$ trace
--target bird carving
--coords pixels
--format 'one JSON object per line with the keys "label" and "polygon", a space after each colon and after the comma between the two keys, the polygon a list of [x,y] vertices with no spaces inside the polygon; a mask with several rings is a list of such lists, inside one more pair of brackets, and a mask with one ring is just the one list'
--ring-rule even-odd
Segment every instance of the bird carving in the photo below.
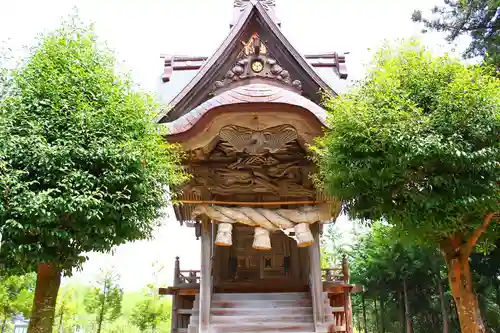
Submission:
{"label": "bird carving", "polygon": [[275,153],[284,147],[288,143],[297,139],[298,139],[298,134],[295,128],[290,125],[282,125],[265,129],[261,131],[255,131],[244,127],[233,125],[223,127],[219,133],[219,137],[231,145],[239,152],[243,152],[252,155],[261,155],[267,153]]}

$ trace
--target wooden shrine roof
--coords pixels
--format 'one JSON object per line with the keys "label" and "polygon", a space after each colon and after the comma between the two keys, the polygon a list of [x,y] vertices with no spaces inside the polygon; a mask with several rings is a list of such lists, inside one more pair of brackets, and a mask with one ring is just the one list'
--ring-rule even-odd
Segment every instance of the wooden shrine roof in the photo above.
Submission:
{"label": "wooden shrine roof", "polygon": [[197,74],[171,102],[168,109],[160,112],[155,119],[160,123],[171,122],[182,117],[211,98],[211,88],[216,81],[227,72],[241,50],[241,44],[243,40],[248,40],[256,31],[272,49],[273,57],[285,67],[300,77],[302,84],[302,95],[319,105],[322,97],[321,92],[333,95],[337,95],[323,80],[300,53],[292,46],[261,3],[256,1],[247,6],[225,40],[213,55],[201,67]]}
{"label": "wooden shrine roof", "polygon": [[178,141],[175,137],[192,129],[198,122],[203,117],[215,108],[227,105],[247,103],[278,103],[301,107],[311,112],[322,125],[326,127],[326,119],[327,115],[325,110],[310,100],[292,91],[280,87],[262,83],[255,83],[247,85],[240,86],[222,93],[210,99],[174,121],[165,124],[170,141]]}

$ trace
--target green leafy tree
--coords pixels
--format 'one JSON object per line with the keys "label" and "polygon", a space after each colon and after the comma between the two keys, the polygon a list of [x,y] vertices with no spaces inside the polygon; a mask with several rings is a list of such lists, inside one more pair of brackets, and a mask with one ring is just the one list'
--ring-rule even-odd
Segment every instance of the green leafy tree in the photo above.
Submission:
{"label": "green leafy tree", "polygon": [[500,20],[499,16],[500,2],[497,0],[445,0],[444,5],[436,6],[432,9],[432,17],[424,17],[421,10],[416,10],[412,16],[413,21],[418,22],[422,22],[427,29],[443,32],[447,34],[447,40],[451,42],[463,35],[470,36],[472,39],[464,54],[465,58],[471,58],[479,56],[485,58],[490,63],[500,68]]}
{"label": "green leafy tree", "polygon": [[[382,323],[386,332],[410,332],[419,333],[430,332],[435,333],[437,327],[443,326],[443,333],[450,333],[449,299],[439,288],[442,283],[441,271],[444,267],[444,260],[435,254],[436,250],[403,242],[393,232],[394,227],[377,222],[373,226],[371,232],[360,237],[353,247],[351,254],[351,280],[365,287],[365,304],[368,308],[367,315],[367,325],[371,330],[376,331],[376,323]],[[379,307],[380,311],[385,311],[375,318],[375,312],[371,304],[374,300],[385,305]],[[361,296],[354,294],[354,302],[357,309],[363,306]],[[457,332],[457,326],[452,326],[452,332]]]}
{"label": "green leafy tree", "polygon": [[386,46],[376,55],[373,67],[369,71],[365,80],[351,92],[342,97],[329,99],[326,103],[330,113],[328,133],[318,141],[317,153],[320,169],[319,178],[329,193],[343,199],[345,211],[353,218],[388,221],[404,236],[411,240],[439,248],[443,254],[448,268],[449,284],[457,306],[462,333],[485,332],[472,283],[469,258],[481,236],[497,237],[495,225],[486,233],[499,208],[500,150],[500,82],[490,75],[491,69],[464,65],[448,56],[434,57],[416,42],[407,42],[397,47]]}
{"label": "green leafy tree", "polygon": [[123,290],[119,288],[118,281],[119,283],[119,276],[110,269],[105,270],[101,270],[101,273],[96,282],[97,286],[92,288],[90,292],[85,297],[84,303],[87,312],[96,315],[97,333],[101,333],[102,327],[105,322],[111,322],[117,319],[121,314],[123,294]]}
{"label": "green leafy tree", "polygon": [[159,294],[159,288],[164,286],[160,284],[160,275],[164,268],[165,267],[158,262],[154,262],[152,264],[154,271],[153,277],[154,279],[153,283],[148,284],[143,293],[143,298],[136,303],[129,318],[129,321],[143,332],[149,329],[154,333],[160,326],[160,332],[168,333],[170,330],[169,324],[171,315],[170,310],[170,302]]}
{"label": "green leafy tree", "polygon": [[144,298],[137,303],[130,317],[130,322],[138,327],[143,333],[150,328],[152,332],[156,332],[159,325],[170,320],[169,305],[166,301],[161,299],[156,295],[149,293],[144,296]]}
{"label": "green leafy tree", "polygon": [[66,331],[72,331],[75,321],[75,317],[78,313],[78,305],[76,297],[77,290],[72,286],[65,286],[59,290],[56,306],[55,316],[57,323],[54,327],[53,331],[55,332],[62,333]]}
{"label": "green leafy tree", "polygon": [[8,275],[4,273],[5,275],[0,276],[0,307],[1,333],[4,333],[8,323],[14,316],[21,314],[26,317],[29,316],[33,301],[35,282],[36,278],[34,274],[28,274],[19,276],[15,275]]}
{"label": "green leafy tree", "polygon": [[112,53],[97,38],[92,29],[70,21],[54,32],[43,36],[23,66],[8,74],[7,92],[0,101],[0,218],[0,232],[3,236],[0,252],[0,263],[37,272],[36,295],[28,332],[50,333],[52,329],[56,299],[62,273],[68,274],[87,259],[83,254],[91,251],[106,252],[125,242],[150,237],[159,220],[160,209],[168,203],[165,192],[169,186],[184,181],[185,177],[180,168],[178,150],[163,140],[162,130],[151,120],[158,109],[151,96],[137,89],[128,76],[117,73]]}

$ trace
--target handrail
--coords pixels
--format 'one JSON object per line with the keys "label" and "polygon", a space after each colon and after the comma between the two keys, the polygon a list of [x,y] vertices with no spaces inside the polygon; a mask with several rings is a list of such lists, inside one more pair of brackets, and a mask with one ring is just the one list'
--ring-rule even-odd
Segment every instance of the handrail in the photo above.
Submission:
{"label": "handrail", "polygon": [[181,270],[180,267],[180,259],[178,256],[175,258],[174,277],[174,286],[181,284],[193,284],[200,283],[200,270]]}
{"label": "handrail", "polygon": [[330,268],[323,268],[322,271],[322,280],[328,282],[344,282],[346,279],[344,274],[342,268],[337,267],[334,267]]}
{"label": "handrail", "polygon": [[200,281],[200,270],[180,270],[178,275],[179,279],[179,283],[188,283],[192,284],[199,283]]}

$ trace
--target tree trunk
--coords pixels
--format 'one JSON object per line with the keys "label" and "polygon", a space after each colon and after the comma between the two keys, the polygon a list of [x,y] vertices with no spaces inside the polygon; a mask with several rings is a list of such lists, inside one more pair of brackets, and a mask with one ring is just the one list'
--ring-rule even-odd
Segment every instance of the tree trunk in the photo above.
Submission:
{"label": "tree trunk", "polygon": [[412,333],[412,324],[410,312],[408,297],[407,287],[406,280],[403,280],[403,284],[404,302],[405,308],[406,328],[406,333]]}
{"label": "tree trunk", "polygon": [[469,264],[469,256],[464,256],[461,250],[458,254],[454,253],[446,253],[445,257],[448,269],[448,278],[450,287],[456,306],[461,329],[461,333],[485,333],[485,328],[481,316],[478,301],[475,293],[472,287],[472,277]]}
{"label": "tree trunk", "polygon": [[103,316],[103,311],[104,307],[101,308],[101,313],[99,315],[98,320],[98,324],[97,333],[100,333],[102,328]]}
{"label": "tree trunk", "polygon": [[379,314],[378,316],[377,302],[377,298],[375,296],[374,301],[375,316],[376,326],[375,324],[376,332],[379,332],[379,322],[378,318]]}
{"label": "tree trunk", "polygon": [[56,301],[61,279],[61,269],[57,268],[54,264],[39,264],[37,270],[37,277],[32,314],[30,319],[27,333],[51,333],[54,319]]}
{"label": "tree trunk", "polygon": [[439,296],[440,300],[441,312],[443,327],[443,333],[449,333],[449,324],[448,315],[447,311],[445,298],[444,293],[443,286],[441,282],[441,278],[438,274],[437,279]]}
{"label": "tree trunk", "polygon": [[500,286],[498,282],[496,281],[493,282],[494,284],[496,296],[496,302],[498,306],[499,308],[500,306]]}
{"label": "tree trunk", "polygon": [[399,305],[399,319],[401,326],[401,333],[405,333],[405,309],[403,297],[403,293],[402,291],[398,291]]}
{"label": "tree trunk", "polygon": [[362,303],[363,321],[364,333],[367,333],[367,323],[366,308],[365,299],[365,295],[363,292],[362,297]]}
{"label": "tree trunk", "polygon": [[5,331],[7,320],[7,316],[5,316],[2,323],[1,333],[4,333]]}
{"label": "tree trunk", "polygon": [[63,309],[60,309],[61,313],[60,315],[59,326],[59,333],[63,333],[63,313],[65,312],[61,311]]}
{"label": "tree trunk", "polygon": [[481,236],[487,229],[492,220],[496,217],[497,212],[487,214],[484,218],[483,223],[475,229],[470,237],[465,238],[463,234],[459,233],[454,236],[443,240],[440,245],[442,251],[448,268],[448,278],[450,287],[457,309],[461,329],[461,333],[485,333],[486,331],[480,312],[478,300],[472,286],[472,275],[470,270],[469,259],[473,249]]}
{"label": "tree trunk", "polygon": [[98,317],[98,323],[97,333],[101,333],[102,328],[102,324],[104,319],[105,310],[107,298],[107,282],[105,281],[103,293],[103,297],[102,298],[100,311]]}
{"label": "tree trunk", "polygon": [[384,318],[385,314],[384,301],[384,295],[381,295],[379,300],[380,304],[381,320],[381,332],[384,333],[385,333],[385,322]]}

